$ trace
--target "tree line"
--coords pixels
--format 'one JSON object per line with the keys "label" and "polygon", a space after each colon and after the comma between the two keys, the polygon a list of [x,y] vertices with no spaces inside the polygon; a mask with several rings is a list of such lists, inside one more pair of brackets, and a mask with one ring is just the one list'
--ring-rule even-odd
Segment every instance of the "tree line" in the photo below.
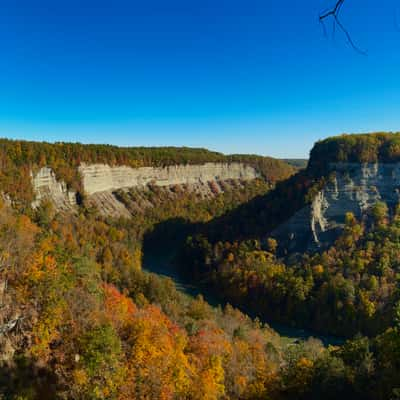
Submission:
{"label": "tree line", "polygon": [[255,167],[266,181],[272,184],[291,175],[295,170],[292,166],[280,160],[254,155],[226,155],[199,148],[177,147],[120,147],[108,145],[72,143],[55,143],[20,141],[0,139],[0,186],[3,192],[10,196],[15,203],[26,209],[35,197],[31,183],[31,173],[36,173],[41,167],[49,167],[55,172],[57,179],[64,181],[69,189],[80,192],[83,198],[84,194],[78,168],[81,163],[101,163],[113,166],[124,165],[134,168],[147,166],[162,167],[180,164],[202,164],[208,162],[242,162]]}

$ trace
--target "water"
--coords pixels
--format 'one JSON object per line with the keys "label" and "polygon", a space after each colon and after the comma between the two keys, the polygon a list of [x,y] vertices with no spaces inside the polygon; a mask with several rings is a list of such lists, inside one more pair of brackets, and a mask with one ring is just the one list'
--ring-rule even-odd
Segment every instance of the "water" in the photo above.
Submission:
{"label": "water", "polygon": [[[177,289],[182,292],[193,297],[202,295],[207,302],[213,306],[226,305],[212,293],[192,283],[187,281],[182,277],[177,268],[172,261],[174,257],[174,252],[172,248],[157,248],[157,252],[153,250],[154,246],[150,249],[144,252],[143,269],[149,272],[157,274],[161,276],[167,277],[173,280]],[[281,336],[291,342],[306,340],[311,337],[321,340],[325,346],[332,345],[343,345],[344,339],[338,337],[318,334],[310,330],[293,327],[287,325],[276,323],[266,320],[261,320],[272,328]]]}

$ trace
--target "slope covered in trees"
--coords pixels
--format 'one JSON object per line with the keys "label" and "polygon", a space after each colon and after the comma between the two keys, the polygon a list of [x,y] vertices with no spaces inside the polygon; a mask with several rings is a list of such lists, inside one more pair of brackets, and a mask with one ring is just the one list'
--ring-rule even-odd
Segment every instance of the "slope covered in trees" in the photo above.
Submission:
{"label": "slope covered in trees", "polygon": [[[389,209],[385,202],[377,202],[358,219],[346,209],[341,210],[345,224],[342,234],[329,248],[314,254],[298,254],[284,253],[275,239],[267,239],[267,234],[297,211],[309,203],[335,172],[329,167],[330,163],[345,162],[357,163],[368,162],[395,162],[398,134],[379,133],[368,135],[347,135],[327,139],[317,143],[311,152],[310,162],[307,169],[280,183],[271,191],[252,200],[198,228],[197,234],[190,235],[178,260],[183,272],[210,286],[224,299],[255,315],[320,331],[350,337],[359,332],[375,336],[391,326],[400,300],[398,284],[399,266],[399,207]],[[395,179],[389,176],[384,179]]]}
{"label": "slope covered in trees", "polygon": [[3,393],[9,398],[141,399],[148,398],[171,398],[216,399],[231,391],[238,395],[265,390],[277,367],[279,339],[273,332],[252,322],[245,316],[231,308],[224,310],[213,310],[202,299],[192,300],[177,293],[171,283],[140,271],[137,253],[130,249],[127,229],[108,225],[93,217],[80,216],[72,219],[57,217],[45,227],[39,227],[27,218],[1,207],[2,231],[0,244],[2,259],[10,267],[2,271],[2,282],[7,281],[2,300],[2,328],[7,330],[7,322],[17,320],[19,324],[2,337],[2,356],[8,361],[3,367],[1,382]]}
{"label": "slope covered in trees", "polygon": [[[196,194],[180,189],[175,192],[173,202],[167,192],[150,186],[146,192],[147,200],[151,206],[135,213],[130,220],[103,219],[90,205],[84,205],[73,215],[56,214],[50,202],[44,201],[36,211],[24,206],[14,211],[5,203],[1,205],[1,241],[0,245],[2,298],[0,341],[2,360],[1,393],[8,398],[41,399],[45,398],[104,399],[186,398],[191,399],[216,399],[228,396],[232,398],[262,396],[275,388],[268,383],[273,380],[282,357],[280,339],[274,332],[229,307],[223,311],[212,308],[201,299],[193,300],[177,292],[172,283],[141,271],[141,251],[143,236],[162,221],[179,218],[186,223],[204,222],[268,190],[276,178],[269,174],[271,180],[260,179],[234,186],[210,199],[197,198]],[[136,149],[119,149],[106,146],[87,146],[3,141],[1,157],[3,166],[1,188],[21,204],[31,200],[30,171],[45,165],[53,168],[72,185],[77,182],[76,168],[81,161],[129,164],[136,161],[142,165],[166,165],[178,162],[243,161],[247,156],[233,156],[229,158],[219,154],[195,149],[143,149],[144,156]],[[277,174],[291,173],[292,169],[279,161],[250,156],[247,161],[269,171],[269,165],[283,166],[287,172],[276,169]],[[129,206],[134,193],[122,193],[118,196]],[[168,231],[181,229],[179,224]]]}
{"label": "slope covered in trees", "polygon": [[263,247],[258,240],[210,243],[203,235],[189,237],[185,251],[180,261],[186,269],[186,273],[214,288],[216,293],[242,309],[264,318],[310,328],[321,332],[350,337],[360,332],[371,335],[379,333],[390,327],[400,304],[398,281],[400,270],[400,255],[399,251],[400,235],[399,211],[389,219],[385,204],[378,204],[371,212],[371,218],[360,224],[350,212],[346,216],[346,228],[337,241],[325,252],[285,260],[277,257],[275,253],[277,244],[274,239],[268,239]]}
{"label": "slope covered in trees", "polygon": [[2,356],[0,390],[6,399],[286,399],[334,398],[345,395],[355,399],[386,399],[398,392],[400,369],[398,363],[400,332],[395,326],[373,340],[359,338],[339,348],[325,348],[315,340],[297,344],[286,344],[271,330],[229,306],[223,310],[212,308],[200,298],[192,299],[177,292],[172,282],[140,271],[138,251],[131,247],[130,229],[118,222],[108,223],[92,214],[67,217],[59,215],[38,225],[28,218],[3,205],[0,210],[2,225],[0,236],[1,268],[2,295],[0,347]]}
{"label": "slope covered in trees", "polygon": [[[232,241],[236,240],[257,239],[273,230],[288,219],[305,206],[310,205],[317,194],[335,175],[335,163],[391,163],[400,162],[400,133],[375,133],[371,134],[342,135],[335,137],[331,137],[316,143],[310,153],[310,159],[306,169],[302,169],[287,179],[278,182],[272,191],[261,195],[203,226],[200,230],[211,242],[227,240]],[[344,215],[347,210],[342,210]]]}
{"label": "slope covered in trees", "polygon": [[[363,221],[348,213],[344,233],[332,247],[321,253],[301,255],[295,258],[280,258],[275,240],[259,240],[266,226],[272,227],[311,199],[328,178],[310,168],[276,185],[272,192],[270,182],[255,180],[207,199],[196,198],[196,194],[177,191],[170,194],[152,187],[146,192],[150,206],[135,212],[131,219],[105,218],[85,203],[72,215],[55,213],[50,203],[44,202],[38,210],[13,209],[5,202],[0,207],[0,393],[6,399],[238,399],[318,399],[322,398],[393,399],[400,394],[400,300],[398,284],[400,231],[398,210],[389,212],[385,204],[377,203]],[[230,306],[213,308],[200,297],[194,299],[177,291],[172,281],[141,270],[143,237],[151,237],[160,244],[181,233],[190,235],[180,261],[185,271],[243,310],[287,323],[352,337],[359,332],[370,337],[357,336],[342,346],[325,348],[317,340],[295,343],[280,338],[273,330]],[[137,205],[135,190],[116,193],[128,208]],[[11,162],[7,155],[3,158],[19,172],[41,164]],[[68,157],[59,155],[69,167],[74,164]]]}

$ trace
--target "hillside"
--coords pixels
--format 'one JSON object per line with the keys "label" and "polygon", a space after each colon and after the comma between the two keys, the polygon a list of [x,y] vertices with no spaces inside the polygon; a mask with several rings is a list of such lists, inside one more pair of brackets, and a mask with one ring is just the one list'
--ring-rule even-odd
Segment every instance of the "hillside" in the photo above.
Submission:
{"label": "hillside", "polygon": [[380,199],[387,203],[392,210],[399,200],[400,175],[398,171],[400,158],[396,158],[396,144],[400,139],[400,134],[377,133],[375,134],[343,135],[326,139],[316,143],[310,153],[310,160],[307,168],[300,171],[286,180],[280,181],[272,191],[257,197],[218,219],[211,221],[203,230],[211,240],[229,240],[259,238],[269,235],[277,239],[284,251],[296,251],[313,250],[329,246],[343,229],[345,212],[350,211],[359,219]]}
{"label": "hillside", "polygon": [[[400,301],[398,288],[400,228],[399,209],[371,197],[365,220],[344,210],[343,227],[334,245],[327,244],[323,252],[281,255],[286,249],[267,233],[305,208],[312,207],[332,183],[331,169],[325,176],[321,164],[296,172],[281,161],[255,156],[225,156],[199,149],[124,149],[105,146],[4,141],[1,149],[0,256],[0,395],[7,399],[140,400],[144,399],[233,400],[296,400],[343,398],[381,400],[391,399],[400,386],[400,368],[398,362]],[[212,307],[202,297],[192,298],[179,292],[172,281],[142,270],[143,250],[155,254],[164,246],[173,253],[184,240],[185,245],[179,256],[181,269],[198,289],[214,293],[224,306]],[[258,319],[253,320],[243,312],[260,318],[350,337],[359,332],[371,337],[357,337],[337,347],[325,347],[316,339],[291,341],[281,337]],[[379,171],[388,171],[389,163],[376,167],[368,165],[362,178],[371,177],[379,182],[394,179],[392,172],[381,179]],[[345,171],[353,181],[364,167],[345,162],[353,169]],[[386,193],[379,184],[376,190]]]}
{"label": "hillside", "polygon": [[399,209],[400,165],[396,160],[394,146],[398,139],[398,134],[381,134],[341,136],[318,142],[312,150],[308,168],[278,184],[274,190],[259,196],[224,215],[199,227],[197,233],[188,238],[180,259],[183,271],[214,287],[216,293],[245,310],[261,316],[314,329],[321,332],[350,336],[360,332],[373,336],[390,327],[396,314],[399,297],[397,276],[400,271],[399,254]]}
{"label": "hillside", "polygon": [[299,169],[303,169],[306,168],[308,163],[308,159],[282,159],[282,161],[283,161],[294,167]]}
{"label": "hillside", "polygon": [[325,168],[331,163],[391,163],[400,161],[400,133],[389,133],[381,132],[379,133],[343,135],[329,138],[320,141],[316,143],[310,153],[310,168]]}
{"label": "hillside", "polygon": [[344,228],[345,216],[346,212],[352,212],[356,218],[362,219],[377,202],[381,201],[387,204],[392,213],[399,201],[400,176],[399,172],[400,162],[400,133],[376,133],[372,134],[346,135],[329,138],[316,143],[310,153],[310,160],[307,172],[309,177],[319,182],[308,195],[304,205],[284,223],[271,233],[275,237],[289,249],[296,250],[323,248],[330,245]]}

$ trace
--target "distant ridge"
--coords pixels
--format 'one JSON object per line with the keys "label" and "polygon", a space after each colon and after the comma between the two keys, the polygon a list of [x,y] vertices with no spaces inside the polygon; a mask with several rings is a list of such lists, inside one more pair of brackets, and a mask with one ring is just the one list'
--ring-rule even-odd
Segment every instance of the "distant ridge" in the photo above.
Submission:
{"label": "distant ridge", "polygon": [[65,182],[67,189],[82,195],[82,188],[79,167],[83,164],[102,164],[112,166],[125,166],[133,168],[146,167],[163,167],[175,165],[196,165],[208,163],[241,163],[252,167],[257,170],[268,183],[273,184],[290,176],[296,171],[294,167],[275,158],[252,155],[227,155],[201,148],[177,147],[119,147],[110,145],[96,144],[67,143],[63,142],[53,143],[18,140],[11,140],[3,138],[0,142],[0,163],[1,167],[0,180],[0,191],[18,203],[29,204],[35,199],[31,183],[31,176],[42,168],[49,168],[54,172],[56,180]]}
{"label": "distant ridge", "polygon": [[300,169],[304,169],[306,168],[308,163],[308,159],[297,158],[295,159],[280,159],[284,162],[296,168]]}

